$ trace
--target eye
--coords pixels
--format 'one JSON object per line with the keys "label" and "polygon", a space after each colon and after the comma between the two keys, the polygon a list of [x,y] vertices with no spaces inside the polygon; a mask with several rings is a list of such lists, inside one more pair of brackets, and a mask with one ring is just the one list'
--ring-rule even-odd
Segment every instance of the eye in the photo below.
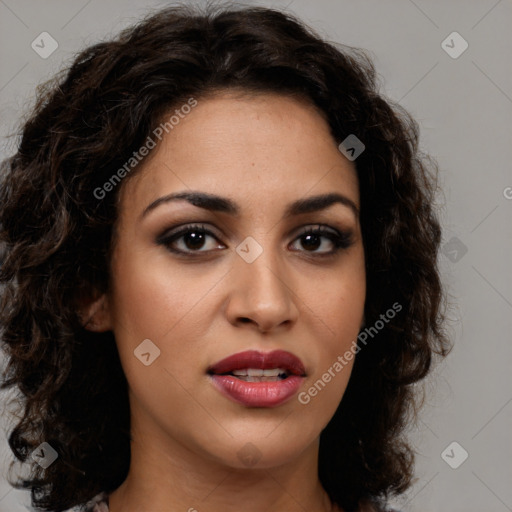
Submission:
{"label": "eye", "polygon": [[[165,246],[171,252],[179,254],[188,254],[200,252],[208,252],[216,248],[227,248],[221,244],[217,244],[210,242],[210,248],[206,242],[209,238],[218,241],[216,236],[202,225],[187,225],[176,231],[165,234],[157,239],[157,243]],[[200,250],[206,245],[207,250]]]}
{"label": "eye", "polygon": [[[316,228],[307,227],[304,229],[296,240],[301,243],[302,247],[306,249],[304,252],[313,254],[313,255],[322,257],[325,256],[331,256],[339,252],[340,250],[348,248],[353,243],[351,232],[340,232],[331,228],[326,229],[326,228],[319,224]],[[319,248],[324,248],[327,245],[327,250],[322,250],[318,251]],[[323,243],[322,239],[327,240],[327,243]]]}
{"label": "eye", "polygon": [[[184,226],[174,231],[164,233],[156,240],[158,244],[165,246],[170,252],[181,255],[198,256],[198,253],[208,253],[216,249],[224,249],[227,247],[219,242],[216,235],[202,225],[198,224]],[[302,247],[306,250],[292,249],[293,251],[304,252],[317,257],[322,257],[333,256],[341,250],[349,247],[353,243],[351,231],[341,232],[335,229],[318,224],[317,227],[305,227],[293,243],[301,242]]]}

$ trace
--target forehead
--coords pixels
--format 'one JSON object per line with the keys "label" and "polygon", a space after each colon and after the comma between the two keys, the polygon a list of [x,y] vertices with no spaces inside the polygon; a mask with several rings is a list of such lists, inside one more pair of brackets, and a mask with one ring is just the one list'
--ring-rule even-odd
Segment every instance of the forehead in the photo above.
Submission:
{"label": "forehead", "polygon": [[[179,117],[175,116],[173,126],[167,130],[147,161],[142,163],[142,169],[125,184],[123,195],[128,194],[133,202],[147,202],[163,193],[191,189],[242,198],[263,201],[285,192],[292,197],[305,195],[310,191],[316,193],[334,190],[345,192],[357,205],[359,196],[357,178],[354,164],[341,155],[331,134],[329,125],[316,107],[302,100],[275,94],[244,94],[225,92],[203,99],[199,98],[195,107]],[[177,106],[168,114],[167,119],[176,111]]]}

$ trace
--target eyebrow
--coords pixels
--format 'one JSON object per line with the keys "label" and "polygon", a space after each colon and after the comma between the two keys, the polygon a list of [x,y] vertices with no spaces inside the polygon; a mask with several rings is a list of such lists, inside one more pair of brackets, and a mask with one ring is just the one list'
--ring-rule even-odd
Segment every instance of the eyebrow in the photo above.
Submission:
{"label": "eyebrow", "polygon": [[[185,192],[174,193],[158,198],[147,206],[141,214],[141,219],[151,211],[162,205],[175,201],[184,200],[195,206],[206,210],[224,213],[237,217],[240,215],[240,207],[231,199],[212,194],[196,191],[183,191]],[[294,201],[287,206],[283,215],[283,219],[302,214],[323,210],[334,204],[339,203],[351,209],[357,218],[359,217],[359,209],[355,203],[349,198],[339,193],[328,193],[326,194],[316,195]]]}

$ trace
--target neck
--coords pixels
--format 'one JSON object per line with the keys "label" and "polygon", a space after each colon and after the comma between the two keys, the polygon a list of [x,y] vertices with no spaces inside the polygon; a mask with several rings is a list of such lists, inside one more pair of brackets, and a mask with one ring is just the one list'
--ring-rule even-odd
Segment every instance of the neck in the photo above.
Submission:
{"label": "neck", "polygon": [[120,487],[110,495],[109,504],[110,512],[134,512],[142,510],[155,510],[201,512],[238,512],[242,509],[246,512],[266,510],[293,512],[313,511],[318,512],[333,512],[340,509],[332,506],[329,498],[318,478],[318,461],[319,439],[316,440],[295,458],[280,465],[261,469],[231,467],[176,440],[153,424],[144,423],[144,436],[133,417],[132,430],[131,460],[128,476]]}

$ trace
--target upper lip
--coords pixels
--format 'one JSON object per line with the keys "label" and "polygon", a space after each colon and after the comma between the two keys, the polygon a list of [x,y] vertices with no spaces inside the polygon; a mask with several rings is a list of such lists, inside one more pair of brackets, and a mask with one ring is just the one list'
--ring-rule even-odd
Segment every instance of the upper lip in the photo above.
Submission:
{"label": "upper lip", "polygon": [[227,357],[215,363],[208,368],[208,373],[213,374],[225,374],[237,370],[252,368],[253,369],[273,369],[278,368],[286,370],[290,374],[301,376],[305,376],[305,369],[301,360],[296,356],[289,352],[281,350],[276,350],[266,353],[254,350],[247,350],[249,351],[240,352]]}

